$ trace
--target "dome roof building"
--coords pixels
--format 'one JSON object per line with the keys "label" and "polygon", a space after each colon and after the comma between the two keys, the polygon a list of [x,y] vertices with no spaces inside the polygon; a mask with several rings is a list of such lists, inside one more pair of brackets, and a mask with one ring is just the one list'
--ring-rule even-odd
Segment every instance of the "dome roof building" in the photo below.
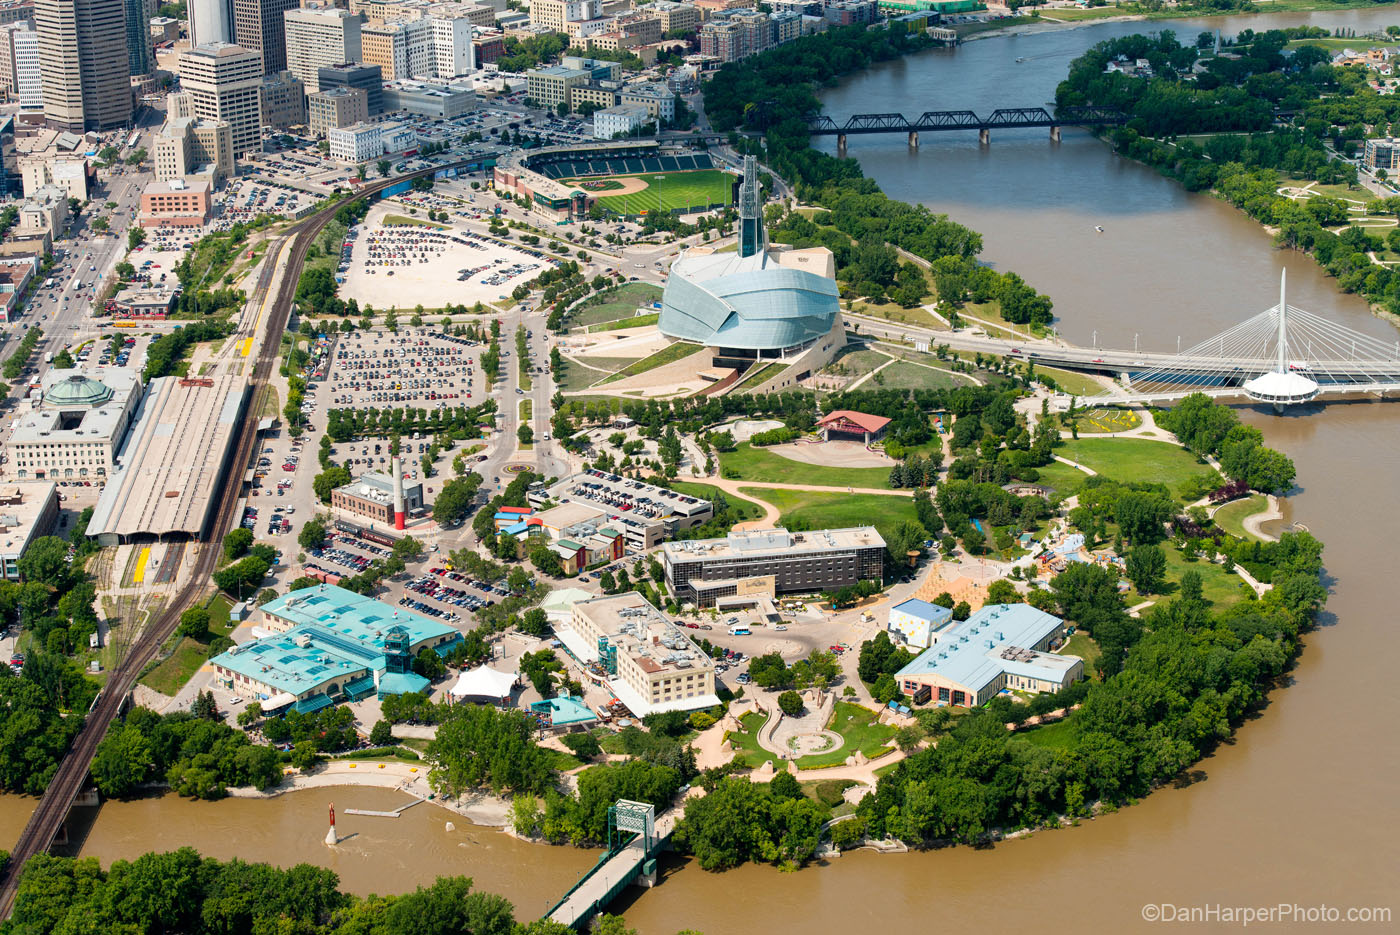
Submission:
{"label": "dome roof building", "polygon": [[94,408],[104,405],[114,397],[114,391],[105,384],[80,372],[75,372],[54,383],[44,392],[43,401],[46,406],[62,408]]}

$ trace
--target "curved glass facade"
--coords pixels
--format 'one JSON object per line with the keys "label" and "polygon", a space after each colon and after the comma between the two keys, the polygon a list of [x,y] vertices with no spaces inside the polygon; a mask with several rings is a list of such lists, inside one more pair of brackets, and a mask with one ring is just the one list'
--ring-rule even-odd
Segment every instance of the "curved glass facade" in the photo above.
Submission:
{"label": "curved glass facade", "polygon": [[673,267],[664,291],[658,327],[665,336],[712,346],[757,350],[777,350],[807,343],[831,331],[840,308],[835,281],[809,272],[765,263],[707,256],[688,263],[682,258]]}

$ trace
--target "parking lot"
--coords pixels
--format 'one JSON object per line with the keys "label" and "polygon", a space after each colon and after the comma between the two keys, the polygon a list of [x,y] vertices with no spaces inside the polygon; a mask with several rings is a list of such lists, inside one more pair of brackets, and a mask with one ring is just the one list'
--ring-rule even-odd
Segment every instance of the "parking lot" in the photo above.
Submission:
{"label": "parking lot", "polygon": [[251,221],[262,213],[291,218],[310,207],[316,199],[308,193],[278,184],[248,180],[231,183],[215,197],[214,220],[209,227],[216,231],[229,229],[234,223]]}
{"label": "parking lot", "polygon": [[[257,507],[252,498],[267,497],[284,498],[290,496],[302,474],[314,474],[316,470],[314,463],[309,468],[302,468],[303,447],[299,439],[276,440],[268,439],[271,444],[265,444],[260,451],[250,493],[250,506]],[[275,535],[290,532],[290,525],[285,523],[276,524],[287,528],[272,528],[272,517],[278,513],[274,505],[269,504],[266,509],[268,514],[260,518],[268,526],[263,531]],[[314,388],[309,388],[306,394],[306,405],[314,409],[316,396]],[[258,517],[254,516],[254,526],[246,527],[254,530]],[[245,526],[248,518],[245,514]]]}
{"label": "parking lot", "polygon": [[[461,228],[438,229],[404,225],[384,226],[381,222],[393,205],[373,211],[368,223],[357,226],[355,240],[347,241],[348,257],[343,254],[341,293],[378,309],[411,308],[420,304],[428,308],[441,308],[448,299],[458,303],[495,302],[508,297],[515,287],[532,280],[557,262],[541,251],[507,245]],[[448,295],[444,293],[443,282],[450,274],[457,278]]]}
{"label": "parking lot", "polygon": [[443,408],[479,405],[485,394],[476,380],[481,349],[470,339],[446,335],[432,328],[404,328],[396,334],[380,328],[370,332],[352,332],[337,336],[326,387],[329,408],[394,408],[394,404],[412,403],[421,408]]}

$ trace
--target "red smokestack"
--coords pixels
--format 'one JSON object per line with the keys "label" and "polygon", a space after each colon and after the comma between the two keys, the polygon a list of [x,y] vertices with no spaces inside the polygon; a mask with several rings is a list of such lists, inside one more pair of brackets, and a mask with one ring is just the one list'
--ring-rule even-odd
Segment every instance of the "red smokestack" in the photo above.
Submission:
{"label": "red smokestack", "polygon": [[396,530],[402,530],[406,529],[403,481],[403,471],[400,457],[395,456],[393,460],[394,478],[394,525]]}

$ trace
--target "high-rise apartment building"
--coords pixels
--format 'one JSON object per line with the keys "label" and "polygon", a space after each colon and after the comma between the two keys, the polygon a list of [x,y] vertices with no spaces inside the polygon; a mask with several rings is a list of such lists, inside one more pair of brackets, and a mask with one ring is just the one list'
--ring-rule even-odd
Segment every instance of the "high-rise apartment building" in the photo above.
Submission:
{"label": "high-rise apartment building", "polygon": [[45,118],[51,126],[67,130],[106,129],[129,125],[132,113],[126,42],[126,12],[123,0],[35,0],[34,12],[39,41]]}
{"label": "high-rise apartment building", "polygon": [[231,43],[212,43],[199,46],[180,55],[181,86],[190,98],[194,116],[206,120],[223,121],[231,127],[234,157],[260,148],[260,87],[262,82],[261,55]]}
{"label": "high-rise apartment building", "polygon": [[342,9],[297,9],[284,13],[287,68],[302,81],[308,94],[319,91],[319,67],[361,60],[361,26],[359,16]]}
{"label": "high-rise apartment building", "polygon": [[32,22],[26,20],[0,26],[0,84],[9,98],[18,100],[22,110],[43,110],[42,72],[40,68],[39,39]]}
{"label": "high-rise apartment building", "polygon": [[187,0],[187,6],[190,40],[192,46],[217,42],[236,42],[234,19],[233,0]]}
{"label": "high-rise apartment building", "polygon": [[284,22],[285,13],[298,8],[298,0],[233,0],[234,42],[246,49],[257,51],[261,54],[263,74],[272,74],[287,69],[287,59]]}
{"label": "high-rise apartment building", "polygon": [[152,76],[154,63],[149,25],[149,7],[148,0],[125,0],[125,38],[127,51],[129,76]]}

